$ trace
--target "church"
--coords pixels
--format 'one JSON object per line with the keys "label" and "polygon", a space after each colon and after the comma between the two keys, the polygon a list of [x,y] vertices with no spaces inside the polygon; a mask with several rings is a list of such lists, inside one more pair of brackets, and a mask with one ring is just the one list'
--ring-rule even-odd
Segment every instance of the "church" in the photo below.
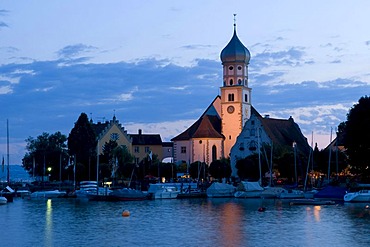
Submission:
{"label": "church", "polygon": [[[306,139],[293,119],[284,120],[264,118],[254,109],[251,102],[252,90],[248,84],[248,68],[251,57],[249,50],[243,44],[237,36],[236,25],[234,22],[234,28],[232,38],[221,52],[220,57],[222,63],[223,73],[223,83],[220,89],[221,95],[216,96],[214,100],[196,122],[183,132],[171,139],[173,143],[174,163],[192,163],[198,161],[204,162],[209,165],[212,161],[223,158],[230,158],[230,162],[232,170],[232,176],[237,178],[237,172],[235,166],[238,159],[243,159],[258,149],[251,147],[257,143],[257,137],[264,137],[259,141],[272,144],[292,146],[296,142],[306,151],[310,149]],[[256,126],[258,126],[259,136],[256,135]]]}

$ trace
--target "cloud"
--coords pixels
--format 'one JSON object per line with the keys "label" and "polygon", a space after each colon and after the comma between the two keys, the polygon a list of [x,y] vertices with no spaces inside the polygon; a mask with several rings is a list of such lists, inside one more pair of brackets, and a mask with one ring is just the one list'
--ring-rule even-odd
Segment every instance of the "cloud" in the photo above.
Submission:
{"label": "cloud", "polygon": [[[75,58],[83,54],[90,52],[94,50],[97,50],[97,48],[95,47],[83,44],[77,44],[73,45],[70,45],[66,46],[58,51],[57,53],[60,58],[66,58],[68,59]],[[74,61],[77,62],[81,62],[79,61]]]}
{"label": "cloud", "polygon": [[[12,120],[12,131],[16,138],[24,139],[30,136],[36,136],[42,133],[59,131],[68,134],[81,112],[91,113],[94,122],[103,117],[108,120],[115,114],[124,127],[135,133],[139,127],[145,132],[159,133],[164,140],[169,140],[187,128],[200,116],[219,93],[219,89],[222,85],[222,67],[219,61],[207,60],[196,60],[192,66],[181,66],[169,63],[168,60],[158,60],[150,58],[132,62],[122,62],[102,64],[84,63],[75,63],[80,60],[71,58],[68,66],[59,66],[62,60],[46,61],[35,61],[25,64],[14,64],[0,65],[0,104],[13,106],[2,109],[2,115]],[[368,89],[369,82],[338,78],[330,81],[299,81],[287,83],[280,80],[287,72],[282,68],[276,68],[265,73],[261,70],[254,70],[250,72],[253,105],[260,113],[286,119],[292,115],[305,133],[309,133],[314,129],[321,133],[327,133],[330,127],[344,120],[349,109]],[[304,54],[298,48],[298,52],[291,50],[260,56],[271,57],[270,64],[288,57],[297,59]]]}

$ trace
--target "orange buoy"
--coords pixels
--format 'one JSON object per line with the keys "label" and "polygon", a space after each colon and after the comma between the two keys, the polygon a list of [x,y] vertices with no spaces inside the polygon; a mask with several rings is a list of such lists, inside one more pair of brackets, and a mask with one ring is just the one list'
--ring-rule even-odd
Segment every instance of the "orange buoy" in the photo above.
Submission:
{"label": "orange buoy", "polygon": [[266,208],[265,207],[262,207],[258,208],[259,213],[260,212],[262,212],[266,211]]}
{"label": "orange buoy", "polygon": [[130,212],[128,210],[124,210],[122,213],[123,218],[124,217],[126,217],[130,216]]}

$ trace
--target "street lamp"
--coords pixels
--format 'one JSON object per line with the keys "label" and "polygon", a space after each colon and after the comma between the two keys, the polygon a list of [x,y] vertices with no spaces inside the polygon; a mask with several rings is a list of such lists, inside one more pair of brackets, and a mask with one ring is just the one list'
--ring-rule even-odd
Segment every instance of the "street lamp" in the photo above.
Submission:
{"label": "street lamp", "polygon": [[48,179],[50,183],[51,172],[52,168],[53,167],[48,167],[47,169],[48,173]]}

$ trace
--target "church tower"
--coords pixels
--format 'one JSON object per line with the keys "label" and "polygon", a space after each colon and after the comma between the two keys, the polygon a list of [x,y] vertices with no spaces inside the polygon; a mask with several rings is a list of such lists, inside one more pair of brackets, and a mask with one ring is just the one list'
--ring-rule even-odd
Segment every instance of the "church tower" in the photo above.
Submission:
{"label": "church tower", "polygon": [[222,133],[225,137],[224,144],[224,156],[229,158],[231,147],[235,144],[237,136],[240,134],[246,121],[250,118],[251,110],[251,88],[248,87],[248,66],[250,59],[250,52],[242,43],[239,39],[236,32],[236,23],[234,18],[234,32],[230,41],[222,51],[220,55],[223,67],[223,85],[221,88],[221,109]]}

